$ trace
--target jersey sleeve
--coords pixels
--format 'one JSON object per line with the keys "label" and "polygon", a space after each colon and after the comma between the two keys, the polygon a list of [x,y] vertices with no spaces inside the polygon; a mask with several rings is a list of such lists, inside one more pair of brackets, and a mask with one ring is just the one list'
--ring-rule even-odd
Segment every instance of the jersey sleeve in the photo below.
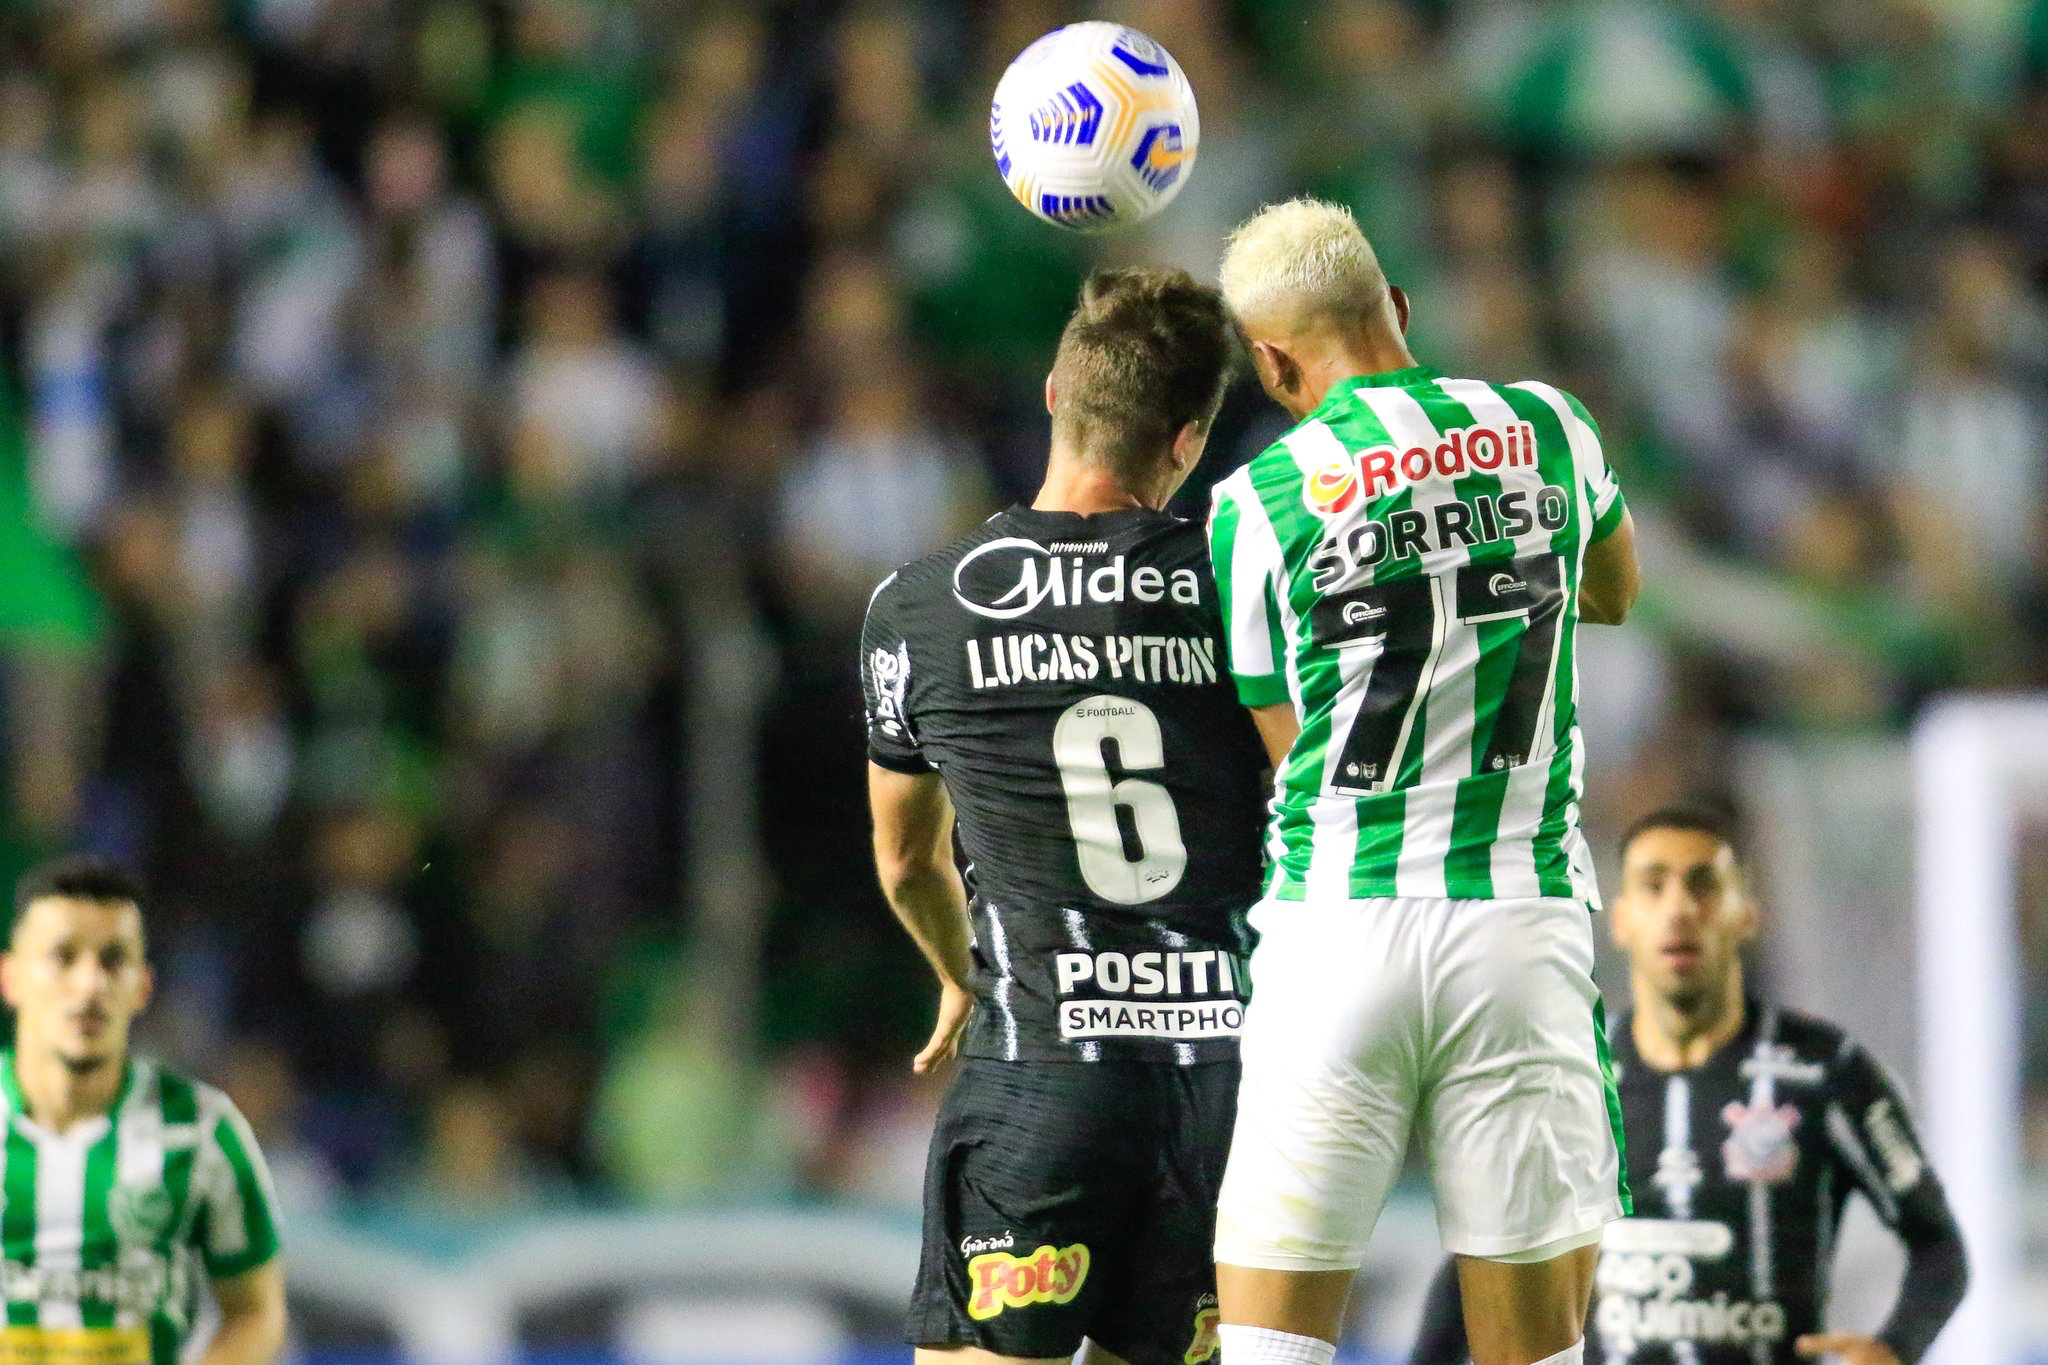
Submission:
{"label": "jersey sleeve", "polygon": [[247,1121],[226,1097],[215,1095],[201,1108],[202,1136],[193,1174],[197,1211],[191,1228],[209,1278],[221,1279],[240,1275],[269,1263],[280,1251],[276,1198],[270,1174]]}
{"label": "jersey sleeve", "polygon": [[1588,544],[1596,543],[1611,534],[1619,525],[1626,509],[1620,485],[1605,455],[1598,424],[1576,396],[1560,391],[1570,413],[1581,429],[1573,433],[1572,445],[1577,473],[1587,495],[1593,518]]}
{"label": "jersey sleeve", "polygon": [[897,619],[899,578],[893,574],[880,585],[871,599],[862,633],[860,666],[869,757],[875,764],[893,771],[916,775],[935,771],[916,740],[908,708],[911,661],[909,642]]}
{"label": "jersey sleeve", "polygon": [[1961,1300],[1967,1281],[1961,1236],[1941,1186],[1920,1145],[1900,1090],[1886,1070],[1863,1048],[1846,1042],[1834,1069],[1832,1098],[1826,1118],[1831,1145],[1842,1173],[1862,1191],[1881,1220],[1899,1236],[1908,1257],[1895,1310],[1878,1335],[1906,1365],[1919,1360]]}
{"label": "jersey sleeve", "polygon": [[1246,706],[1265,706],[1289,701],[1290,695],[1284,669],[1285,649],[1279,617],[1280,566],[1277,546],[1261,507],[1245,507],[1257,497],[1243,473],[1215,486],[1208,529],[1211,557],[1221,603],[1230,667],[1239,698]]}

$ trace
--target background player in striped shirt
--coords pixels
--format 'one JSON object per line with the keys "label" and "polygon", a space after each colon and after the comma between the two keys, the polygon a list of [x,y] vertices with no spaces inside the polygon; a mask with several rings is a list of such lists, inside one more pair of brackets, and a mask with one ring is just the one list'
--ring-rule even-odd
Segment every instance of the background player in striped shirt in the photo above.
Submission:
{"label": "background player in striped shirt", "polygon": [[[1746,993],[1742,952],[1757,930],[1758,912],[1727,823],[1709,811],[1674,807],[1642,818],[1622,841],[1622,890],[1611,909],[1614,940],[1629,958],[1634,1008],[1616,1021],[1614,1044],[1626,1130],[1643,1166],[1656,1159],[1633,1216],[1609,1230],[1602,1252],[1589,1335],[1590,1357],[1609,1365],[1785,1365],[1827,1354],[1849,1365],[1914,1365],[1962,1300],[1967,1278],[1963,1243],[1939,1181],[1917,1142],[1903,1095],[1871,1054],[1826,1021],[1767,1004]],[[1828,1332],[1822,1326],[1837,1232],[1850,1192],[1860,1192],[1906,1250],[1906,1266],[1894,1310],[1875,1334]],[[1411,1365],[1461,1365],[1468,1357],[1456,1279],[1447,1266],[1431,1289]]]}
{"label": "background player in striped shirt", "polygon": [[1501,385],[1449,378],[1416,363],[1403,338],[1408,308],[1346,210],[1300,199],[1267,209],[1236,230],[1222,265],[1222,285],[1266,390],[1299,424],[1216,489],[1210,536],[1239,694],[1253,711],[1278,769],[1246,1029],[1239,1114],[1218,1217],[1217,1255],[1225,1354],[1237,1365],[1330,1360],[1348,1287],[1413,1131],[1431,1168],[1443,1241],[1458,1258],[1478,1365],[1576,1362],[1601,1227],[1627,1208],[1618,1119],[1601,1024],[1587,911],[1598,899],[1577,815],[1582,759],[1575,717],[1577,624],[1621,621],[1637,590],[1632,527],[1591,418],[1574,398],[1540,382]]}
{"label": "background player in striped shirt", "polygon": [[31,871],[17,885],[10,939],[0,966],[0,986],[17,1022],[15,1046],[0,1057],[6,1124],[0,1183],[0,1286],[7,1322],[0,1332],[0,1365],[174,1365],[196,1320],[202,1279],[210,1284],[222,1318],[200,1365],[261,1365],[278,1357],[285,1336],[285,1299],[270,1181],[248,1125],[223,1094],[129,1052],[130,1026],[151,995],[138,888],[122,871],[92,859],[65,859]]}

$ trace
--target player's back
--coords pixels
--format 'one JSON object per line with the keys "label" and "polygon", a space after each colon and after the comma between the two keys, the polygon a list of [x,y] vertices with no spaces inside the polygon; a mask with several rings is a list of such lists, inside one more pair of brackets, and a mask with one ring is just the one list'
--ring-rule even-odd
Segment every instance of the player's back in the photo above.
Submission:
{"label": "player's back", "polygon": [[862,649],[871,756],[886,767],[941,773],[952,801],[973,904],[979,1013],[965,1050],[972,1056],[1195,1059],[1229,1054],[1242,1015],[1245,912],[1259,894],[1263,762],[1255,733],[1228,680],[1212,575],[1199,525],[1141,508],[1087,516],[1015,507],[885,581],[871,603]]}
{"label": "player's back", "polygon": [[1280,898],[1571,896],[1598,903],[1588,855],[1575,818],[1582,762],[1575,708],[1579,581],[1587,548],[1621,521],[1622,503],[1591,419],[1575,399],[1541,382],[1496,385],[1417,368],[1340,382],[1316,411],[1217,489],[1211,535],[1241,695],[1253,705],[1293,701],[1303,729],[1283,772],[1274,814],[1275,856],[1268,893]]}

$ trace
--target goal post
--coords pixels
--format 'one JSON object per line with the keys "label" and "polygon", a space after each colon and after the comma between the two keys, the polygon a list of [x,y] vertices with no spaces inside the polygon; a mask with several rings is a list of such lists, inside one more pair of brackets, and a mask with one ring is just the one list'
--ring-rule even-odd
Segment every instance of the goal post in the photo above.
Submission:
{"label": "goal post", "polygon": [[2016,850],[2021,804],[2031,790],[2048,790],[2048,696],[1978,696],[1941,699],[1922,713],[1912,740],[1916,838],[1915,905],[1920,1102],[1924,1138],[1963,1231],[1972,1271],[1968,1296],[1928,1357],[1929,1365],[2018,1365],[2022,1357],[2015,1310],[2021,1279],[2023,999]]}

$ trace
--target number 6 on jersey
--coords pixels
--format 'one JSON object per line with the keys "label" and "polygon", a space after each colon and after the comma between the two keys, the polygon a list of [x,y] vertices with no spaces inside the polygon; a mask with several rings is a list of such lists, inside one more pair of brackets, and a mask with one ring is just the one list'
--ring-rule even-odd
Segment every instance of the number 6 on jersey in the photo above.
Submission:
{"label": "number 6 on jersey", "polygon": [[1165,769],[1163,738],[1158,718],[1146,704],[1130,699],[1102,693],[1077,702],[1062,713],[1054,727],[1053,748],[1067,802],[1068,817],[1083,880],[1092,892],[1113,904],[1138,905],[1165,896],[1179,884],[1186,870],[1187,855],[1172,797],[1162,784],[1134,776],[1113,776],[1110,745],[1114,745],[1115,767],[1125,774]]}

